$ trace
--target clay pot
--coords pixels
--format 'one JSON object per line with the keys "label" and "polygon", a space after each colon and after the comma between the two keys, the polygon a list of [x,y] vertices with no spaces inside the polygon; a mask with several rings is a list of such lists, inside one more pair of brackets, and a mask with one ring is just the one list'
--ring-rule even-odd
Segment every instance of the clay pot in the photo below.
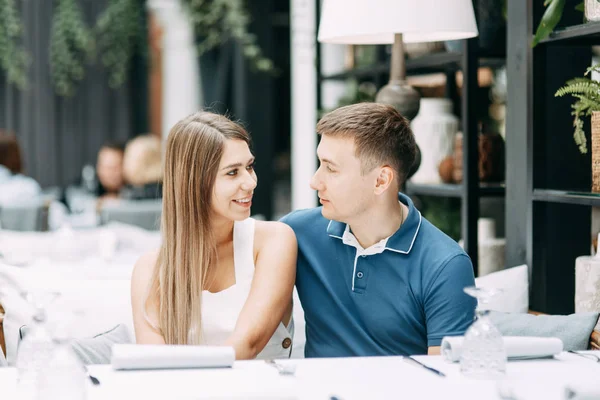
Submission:
{"label": "clay pot", "polygon": [[[480,133],[478,142],[479,158],[478,166],[480,182],[500,182],[504,181],[505,173],[505,145],[504,140],[500,134],[496,133]],[[456,135],[453,159],[454,168],[452,175],[454,181],[458,183],[462,181],[463,176],[462,159],[462,144],[463,136],[460,132]]]}

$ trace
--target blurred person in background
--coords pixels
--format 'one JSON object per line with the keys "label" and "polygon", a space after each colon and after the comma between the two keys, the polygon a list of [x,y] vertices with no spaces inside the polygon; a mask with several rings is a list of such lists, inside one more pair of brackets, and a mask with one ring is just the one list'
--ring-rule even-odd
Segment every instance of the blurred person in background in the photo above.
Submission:
{"label": "blurred person in background", "polygon": [[123,163],[123,174],[126,184],[121,191],[121,198],[133,200],[150,199],[155,199],[162,198],[162,161],[161,142],[159,138],[153,135],[149,134],[139,136],[128,142],[125,148]]}
{"label": "blurred person in background", "polygon": [[41,195],[41,187],[33,178],[23,175],[23,167],[20,148],[16,138],[12,135],[8,135],[0,133],[0,205],[12,204],[33,199]]}
{"label": "blurred person in background", "polygon": [[113,198],[118,197],[125,184],[123,173],[124,150],[125,146],[121,143],[116,142],[114,143],[109,142],[103,145],[98,153],[97,159],[96,170],[98,181],[97,189],[96,193],[98,197],[104,197]]}

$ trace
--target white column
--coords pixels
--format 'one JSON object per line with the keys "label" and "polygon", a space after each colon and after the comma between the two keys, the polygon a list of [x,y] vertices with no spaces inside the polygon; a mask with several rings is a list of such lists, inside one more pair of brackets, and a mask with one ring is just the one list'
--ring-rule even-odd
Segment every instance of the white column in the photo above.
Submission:
{"label": "white column", "polygon": [[162,136],[164,141],[170,129],[175,123],[190,114],[200,109],[201,101],[200,74],[197,53],[194,41],[193,28],[188,17],[184,12],[180,0],[148,0],[148,7],[158,18],[163,29],[162,58]]}
{"label": "white column", "polygon": [[292,83],[291,98],[292,108],[291,112],[292,122],[291,137],[292,203],[292,209],[311,208],[317,205],[315,192],[309,186],[310,180],[316,169],[316,151],[317,141],[315,128],[317,120],[317,112],[316,93],[317,78],[315,65],[316,59],[316,12],[314,0],[290,0],[291,18],[291,77]]}

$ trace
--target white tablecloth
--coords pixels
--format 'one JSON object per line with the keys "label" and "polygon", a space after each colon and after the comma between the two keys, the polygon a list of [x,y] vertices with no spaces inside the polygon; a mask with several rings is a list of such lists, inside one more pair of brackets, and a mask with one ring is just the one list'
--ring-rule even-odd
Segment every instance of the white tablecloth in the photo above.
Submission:
{"label": "white tablecloth", "polygon": [[[447,377],[443,378],[405,361],[400,357],[353,358],[288,360],[298,365],[295,376],[280,376],[274,368],[260,361],[236,362],[232,369],[129,371],[114,371],[107,365],[90,367],[90,372],[102,382],[100,386],[88,385],[88,399],[299,399],[347,400],[362,399],[455,399],[470,400],[499,399],[498,390],[499,383],[495,381],[473,380],[462,377],[457,363],[449,364],[437,356],[422,356],[419,360],[446,373]],[[577,382],[600,382],[600,364],[571,354],[563,353],[554,359],[509,362],[506,378],[502,384],[509,386],[517,398],[523,400],[537,399],[552,400],[564,399],[564,385]],[[12,395],[16,389],[16,371],[11,368],[0,369],[0,391],[2,398],[17,398]]]}
{"label": "white tablecloth", "polygon": [[[61,298],[54,303],[52,309],[66,309],[80,312],[79,323],[74,326],[72,333],[75,337],[90,337],[113,328],[117,324],[124,324],[133,340],[134,334],[130,298],[130,279],[135,262],[143,253],[157,248],[160,244],[160,233],[118,223],[111,223],[103,227],[85,230],[74,230],[73,246],[64,246],[63,250],[75,250],[76,257],[71,260],[62,260],[56,257],[57,232],[20,232],[0,231],[0,251],[15,251],[17,255],[15,259],[22,258],[18,254],[32,255],[24,266],[6,265],[0,257],[0,293],[7,282],[3,278],[12,277],[23,289],[42,288],[46,290],[56,290],[62,293]],[[29,310],[23,306],[22,302],[6,302],[8,306],[5,327],[8,361],[12,364],[15,360],[18,331],[20,326],[29,322]],[[296,291],[294,297],[294,307],[295,333],[292,357],[297,358],[303,356],[305,339],[304,326],[304,315]],[[102,256],[102,241],[110,241],[109,233],[117,239],[114,252],[109,259]]]}

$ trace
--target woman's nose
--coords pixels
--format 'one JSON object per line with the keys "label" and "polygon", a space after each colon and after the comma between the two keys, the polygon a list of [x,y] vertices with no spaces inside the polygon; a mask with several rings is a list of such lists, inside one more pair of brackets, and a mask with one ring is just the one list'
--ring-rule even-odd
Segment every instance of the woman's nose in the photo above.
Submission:
{"label": "woman's nose", "polygon": [[242,189],[247,191],[252,190],[257,187],[257,180],[255,175],[253,174],[248,174],[245,178],[242,184]]}

